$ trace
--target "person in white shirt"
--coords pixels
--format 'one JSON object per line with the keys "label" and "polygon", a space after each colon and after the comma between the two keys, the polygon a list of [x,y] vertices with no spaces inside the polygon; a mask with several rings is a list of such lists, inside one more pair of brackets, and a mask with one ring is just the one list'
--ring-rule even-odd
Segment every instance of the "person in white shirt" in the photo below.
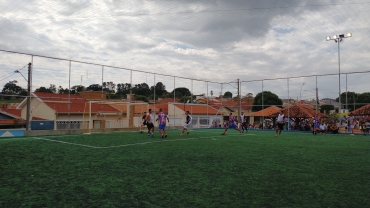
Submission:
{"label": "person in white shirt", "polygon": [[279,112],[276,123],[277,124],[276,128],[276,132],[275,136],[278,137],[280,136],[282,129],[283,131],[284,125],[284,115],[282,111],[279,111]]}
{"label": "person in white shirt", "polygon": [[325,134],[326,132],[326,126],[325,122],[323,122],[319,125],[320,133],[321,134]]}

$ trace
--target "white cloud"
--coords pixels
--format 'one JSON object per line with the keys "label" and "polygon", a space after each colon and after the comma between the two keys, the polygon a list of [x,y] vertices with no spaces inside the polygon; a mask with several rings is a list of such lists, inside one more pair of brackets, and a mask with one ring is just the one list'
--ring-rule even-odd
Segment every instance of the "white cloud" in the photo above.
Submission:
{"label": "white cloud", "polygon": [[[369,71],[370,58],[369,23],[370,16],[368,12],[370,4],[363,0],[355,1],[303,1],[287,0],[274,1],[270,0],[258,1],[157,1],[94,1],[80,0],[58,1],[33,1],[25,4],[20,0],[3,0],[0,10],[0,49],[45,56],[57,57],[126,68],[134,70],[134,81],[146,80],[149,76],[135,70],[222,82],[235,82],[237,78],[245,81],[338,73],[337,46],[334,41],[325,41],[325,36],[352,32],[354,36],[341,42],[341,73]],[[39,69],[39,73],[33,76],[36,87],[54,84],[67,87],[69,66],[67,61],[51,61],[38,57],[34,64],[35,69]],[[85,85],[101,82],[101,67],[81,64],[72,64],[72,77],[74,84],[80,84],[82,78]],[[24,66],[32,58],[22,55],[0,53],[0,76],[5,76],[13,69]],[[338,75],[318,77],[319,92],[325,97],[336,97],[338,90]],[[293,97],[302,94],[301,87],[305,81],[304,90],[316,89],[316,77],[302,77],[289,79],[289,94]],[[281,80],[264,80],[264,90],[269,90],[283,97],[288,95],[287,81]],[[351,91],[362,91],[367,86],[369,74],[354,74],[347,80]],[[128,75],[130,71],[117,70],[108,73],[121,73],[116,76],[106,74],[105,78],[116,83],[129,82]],[[243,83],[243,91],[257,93],[262,90],[261,81]],[[1,86],[11,80],[20,79],[18,74],[0,81]],[[198,85],[194,91],[206,93],[205,83]],[[237,91],[233,86],[225,85],[223,91],[230,90]],[[345,75],[342,75],[342,91],[345,91]],[[168,82],[169,91],[173,88],[170,78]],[[213,84],[212,88],[220,87]]]}

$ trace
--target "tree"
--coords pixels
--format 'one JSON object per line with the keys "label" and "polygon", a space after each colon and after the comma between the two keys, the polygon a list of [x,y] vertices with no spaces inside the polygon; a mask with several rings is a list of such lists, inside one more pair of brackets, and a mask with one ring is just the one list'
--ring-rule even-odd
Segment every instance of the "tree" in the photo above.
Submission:
{"label": "tree", "polygon": [[137,95],[148,96],[150,95],[150,89],[148,85],[149,84],[144,83],[140,83],[142,84],[135,84],[135,85],[132,89],[133,94]]}
{"label": "tree", "polygon": [[72,93],[72,89],[70,93],[68,87],[67,89],[66,87],[65,89],[61,86],[60,85],[57,91],[58,91],[58,94],[66,94],[71,93],[69,94],[75,94],[73,93]]}
{"label": "tree", "polygon": [[182,87],[178,87],[180,88],[175,88],[172,92],[168,94],[168,97],[174,97],[174,93],[175,93],[175,97],[177,98],[181,98],[186,96],[190,96],[191,94],[190,90],[188,88]]}
{"label": "tree", "polygon": [[[342,104],[346,105],[345,104],[347,103],[348,105],[348,107],[349,111],[353,111],[355,109],[353,105],[353,103],[356,103],[356,100],[355,100],[358,96],[360,94],[358,94],[354,92],[349,92],[349,90],[346,94],[346,92],[341,93],[341,100]],[[339,100],[340,99],[336,98],[336,101],[339,102]],[[345,101],[347,100],[347,102]]]}
{"label": "tree", "polygon": [[42,92],[53,93],[57,93],[57,89],[55,85],[56,84],[50,84],[49,88],[44,87],[42,86],[36,89],[35,92]]}
{"label": "tree", "polygon": [[116,94],[118,94],[124,97],[125,97],[127,96],[125,95],[130,93],[131,85],[130,83],[120,83],[115,86],[117,86],[116,89]]}
{"label": "tree", "polygon": [[232,93],[228,91],[226,92],[225,92],[223,97],[226,98],[232,98]]}
{"label": "tree", "polygon": [[86,89],[87,88],[82,85],[76,85],[72,87],[71,88],[71,92],[73,89],[73,93],[70,94],[75,94],[79,92],[85,91]]}
{"label": "tree", "polygon": [[151,93],[152,96],[154,93],[154,89],[155,91],[155,95],[157,98],[160,97],[162,98],[167,96],[168,92],[166,91],[166,87],[162,82],[158,82],[154,87],[153,85],[150,89]]}
{"label": "tree", "polygon": [[87,90],[90,91],[101,91],[102,90],[102,86],[98,84],[91,84],[88,88],[87,86]]}
{"label": "tree", "polygon": [[356,105],[356,109],[361,108],[359,107],[365,106],[365,105],[370,103],[370,92],[365,92],[360,94],[359,94],[356,99],[356,103],[359,103]]}
{"label": "tree", "polygon": [[[259,93],[255,96],[253,104],[252,111],[258,111],[264,109],[273,105],[277,106],[282,107],[283,102],[282,101],[277,95],[269,91],[263,91],[263,92]],[[263,93],[263,105],[264,105],[262,109],[262,93]]]}
{"label": "tree", "polygon": [[50,89],[42,86],[38,88],[34,91],[37,92],[43,92],[52,93],[54,92],[50,90],[52,89]]}
{"label": "tree", "polygon": [[[12,95],[18,95],[23,96],[27,95],[27,91],[21,87],[16,85],[17,81],[18,80],[13,80],[15,81],[10,81],[4,85],[3,89],[1,93],[1,94]],[[4,96],[5,99],[10,100],[11,98],[11,96]]]}
{"label": "tree", "polygon": [[148,98],[146,96],[138,95],[135,94],[135,100],[139,100],[149,103],[150,102]]}
{"label": "tree", "polygon": [[334,110],[334,108],[335,110],[334,105],[321,105],[320,107],[320,111],[321,113],[325,113],[328,114],[330,110]]}
{"label": "tree", "polygon": [[115,84],[112,82],[103,82],[102,88],[103,86],[103,91],[106,91],[108,93],[115,93],[116,84]]}
{"label": "tree", "polygon": [[248,98],[246,99],[253,99],[253,93],[247,93],[246,97]]}

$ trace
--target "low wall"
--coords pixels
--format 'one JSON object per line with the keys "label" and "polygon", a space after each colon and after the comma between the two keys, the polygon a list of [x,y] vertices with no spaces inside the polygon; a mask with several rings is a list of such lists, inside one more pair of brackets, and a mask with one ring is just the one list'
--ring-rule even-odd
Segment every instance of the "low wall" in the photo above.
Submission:
{"label": "low wall", "polygon": [[[60,130],[36,130],[14,129],[0,129],[0,137],[16,137],[31,136],[29,137],[36,136],[42,136],[63,135],[72,135],[83,134],[87,130],[83,131],[82,129]],[[140,127],[136,127],[134,128],[114,128],[96,129],[92,129],[91,128],[90,133],[94,133],[113,132],[125,132],[140,131]],[[183,127],[175,127],[171,126],[166,128],[167,130],[174,129],[180,129]],[[144,126],[141,130],[144,132],[147,132],[147,128]],[[158,131],[157,127],[154,131]]]}
{"label": "low wall", "polygon": [[23,129],[0,129],[0,137],[20,137],[24,136],[24,134],[25,130]]}

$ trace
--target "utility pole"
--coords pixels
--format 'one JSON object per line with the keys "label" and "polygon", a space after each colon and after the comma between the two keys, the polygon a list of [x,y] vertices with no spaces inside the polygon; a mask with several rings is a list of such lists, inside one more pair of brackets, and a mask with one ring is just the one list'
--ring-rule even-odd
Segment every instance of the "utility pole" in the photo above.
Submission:
{"label": "utility pole", "polygon": [[28,84],[27,91],[28,89],[27,96],[27,106],[26,123],[26,130],[30,130],[30,113],[31,97],[31,75],[32,65],[30,62],[28,65]]}
{"label": "utility pole", "polygon": [[241,119],[241,102],[240,87],[240,79],[238,79],[238,123],[242,124],[239,122],[241,122],[240,117]]}

